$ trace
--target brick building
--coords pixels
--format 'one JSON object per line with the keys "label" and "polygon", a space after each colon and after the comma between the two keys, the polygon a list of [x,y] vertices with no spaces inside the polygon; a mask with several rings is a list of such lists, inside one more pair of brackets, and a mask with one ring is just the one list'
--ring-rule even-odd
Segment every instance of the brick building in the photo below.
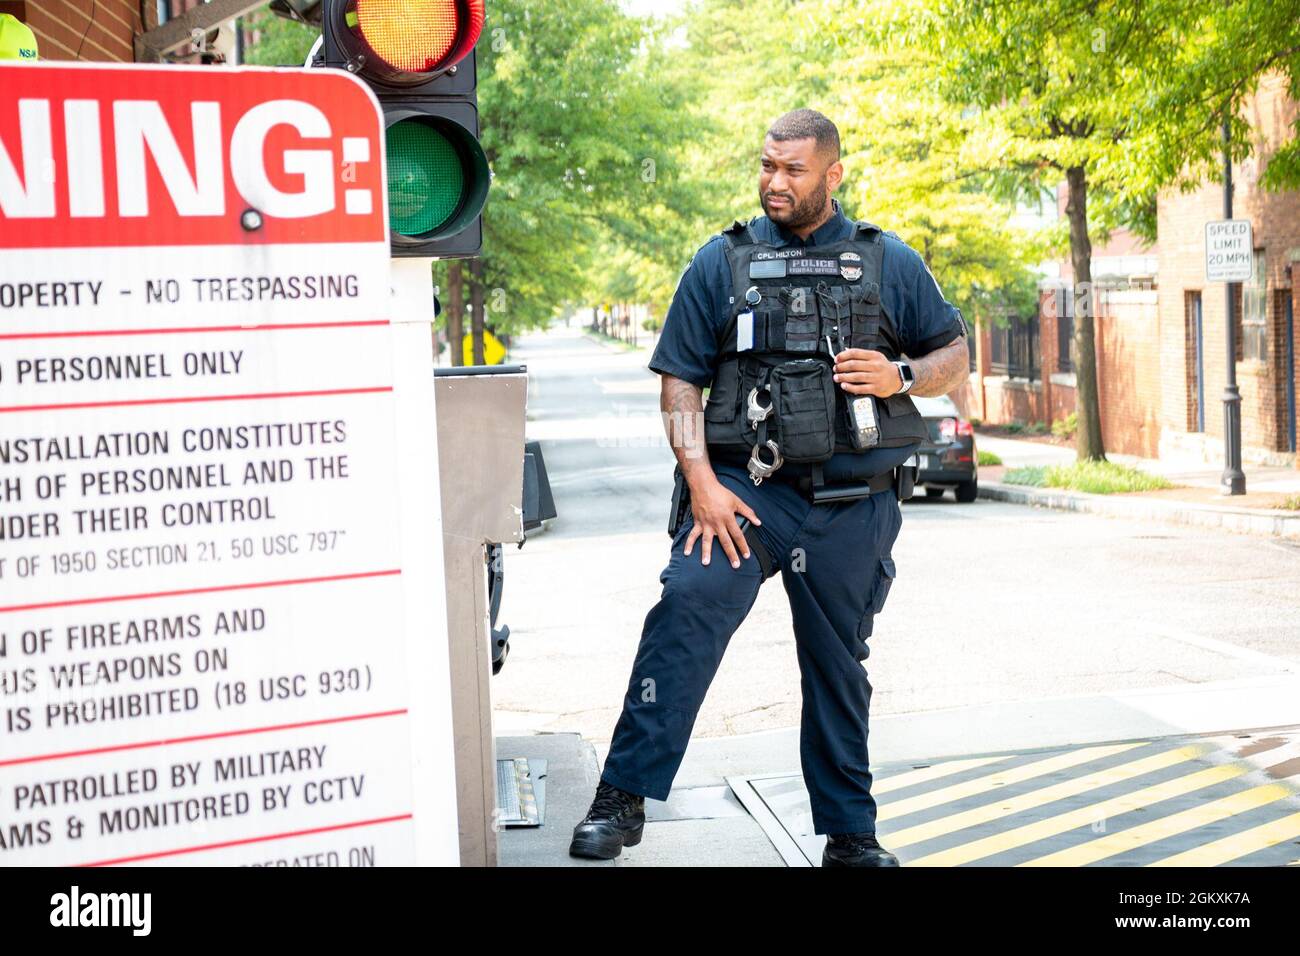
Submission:
{"label": "brick building", "polygon": [[[1095,327],[1099,398],[1105,444],[1109,451],[1145,456],[1192,455],[1213,463],[1223,462],[1223,393],[1226,357],[1224,285],[1204,280],[1204,223],[1222,218],[1222,186],[1214,181],[1191,193],[1167,192],[1158,200],[1158,243],[1149,247],[1124,231],[1094,249]],[[1248,462],[1296,461],[1296,396],[1300,391],[1300,360],[1296,356],[1294,315],[1300,308],[1300,283],[1294,281],[1292,265],[1300,260],[1300,192],[1265,193],[1257,183],[1271,155],[1289,133],[1300,112],[1281,78],[1269,77],[1245,107],[1255,134],[1253,155],[1234,169],[1234,217],[1251,219],[1256,253],[1255,280],[1239,285],[1237,297],[1236,373],[1242,396],[1243,459]],[[1074,370],[1069,345],[1074,325],[1069,261],[1056,265],[1056,275],[1042,281],[1038,315],[997,328],[980,322],[971,379],[954,395],[966,414],[993,423],[1057,422],[1075,409]]]}
{"label": "brick building", "polygon": [[[204,0],[76,0],[26,0],[15,2],[0,1],[0,12],[12,14],[29,26],[36,35],[41,59],[55,61],[134,62],[136,58],[135,41],[141,34],[202,4]],[[217,53],[225,60],[234,60],[236,32],[228,25],[220,38],[229,49],[214,49],[206,56],[187,48],[169,55],[168,62],[210,62]],[[207,42],[214,45],[219,41],[215,30],[208,33]]]}
{"label": "brick building", "polygon": [[[1292,265],[1300,261],[1300,192],[1266,193],[1257,184],[1270,156],[1290,132],[1300,110],[1287,96],[1284,80],[1270,76],[1246,108],[1255,136],[1252,156],[1234,169],[1234,217],[1251,220],[1255,250],[1255,278],[1236,287],[1236,375],[1242,398],[1242,440],[1245,460],[1276,460],[1296,451],[1295,397],[1300,376],[1295,354],[1294,316],[1300,309],[1300,287]],[[1223,283],[1207,283],[1204,278],[1204,222],[1222,217],[1222,190],[1220,184],[1206,184],[1193,193],[1163,197],[1158,209],[1161,244],[1159,279],[1160,343],[1165,366],[1162,391],[1161,448],[1170,451],[1191,451],[1221,461],[1223,440],[1222,396],[1226,377],[1225,291]]]}
{"label": "brick building", "polygon": [[0,2],[0,12],[10,13],[28,25],[36,35],[41,59],[57,61],[134,62],[134,37],[157,24],[157,3],[153,0],[28,0],[25,2]]}

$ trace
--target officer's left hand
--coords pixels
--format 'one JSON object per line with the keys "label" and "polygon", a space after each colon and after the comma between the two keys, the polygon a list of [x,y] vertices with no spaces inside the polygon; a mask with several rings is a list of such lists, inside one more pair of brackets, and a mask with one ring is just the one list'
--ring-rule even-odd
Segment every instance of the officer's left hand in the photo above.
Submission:
{"label": "officer's left hand", "polygon": [[902,383],[898,368],[884,355],[878,351],[850,348],[838,353],[835,358],[835,381],[848,393],[856,395],[872,395],[884,398],[901,391]]}

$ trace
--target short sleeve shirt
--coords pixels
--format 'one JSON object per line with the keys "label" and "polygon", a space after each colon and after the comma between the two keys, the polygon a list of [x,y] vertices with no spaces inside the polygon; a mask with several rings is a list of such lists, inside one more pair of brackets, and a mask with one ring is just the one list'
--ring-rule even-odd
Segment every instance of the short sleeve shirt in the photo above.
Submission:
{"label": "short sleeve shirt", "polygon": [[[712,384],[721,338],[729,323],[732,306],[731,272],[725,256],[726,239],[716,235],[698,251],[681,278],[649,367],[655,372],[671,375],[703,388]],[[946,300],[922,258],[896,235],[884,233],[881,301],[897,327],[905,355],[916,359],[967,334],[960,311]],[[826,481],[853,480],[884,472],[907,460],[919,446],[911,445],[900,448],[877,449],[861,454],[839,453],[822,467]],[[835,200],[833,217],[804,240],[762,215],[750,224],[755,237],[775,247],[830,244],[850,237],[854,226]]]}

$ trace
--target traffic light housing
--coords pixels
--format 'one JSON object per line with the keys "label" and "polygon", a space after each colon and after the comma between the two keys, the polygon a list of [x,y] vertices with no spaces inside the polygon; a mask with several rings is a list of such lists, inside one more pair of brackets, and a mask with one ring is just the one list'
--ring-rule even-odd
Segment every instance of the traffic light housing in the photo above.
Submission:
{"label": "traffic light housing", "polygon": [[387,141],[387,166],[392,253],[396,257],[466,258],[478,255],[482,247],[482,215],[490,183],[489,165],[479,139],[475,48],[485,20],[484,0],[324,0],[320,5],[323,65],[348,70],[370,84],[383,109]]}

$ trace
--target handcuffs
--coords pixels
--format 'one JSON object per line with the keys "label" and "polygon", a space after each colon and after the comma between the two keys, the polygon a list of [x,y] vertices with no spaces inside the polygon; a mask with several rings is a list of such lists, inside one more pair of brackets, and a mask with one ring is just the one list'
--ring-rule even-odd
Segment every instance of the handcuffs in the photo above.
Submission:
{"label": "handcuffs", "polygon": [[[777,443],[772,439],[756,441],[747,468],[753,482],[757,486],[783,466],[784,460]],[[762,385],[751,390],[747,405],[747,416],[751,429],[757,432],[760,425],[772,416],[774,409],[769,385]],[[762,461],[762,454],[765,450],[771,454],[773,460],[769,463]],[[764,393],[768,398],[767,404],[762,404],[759,399]]]}

